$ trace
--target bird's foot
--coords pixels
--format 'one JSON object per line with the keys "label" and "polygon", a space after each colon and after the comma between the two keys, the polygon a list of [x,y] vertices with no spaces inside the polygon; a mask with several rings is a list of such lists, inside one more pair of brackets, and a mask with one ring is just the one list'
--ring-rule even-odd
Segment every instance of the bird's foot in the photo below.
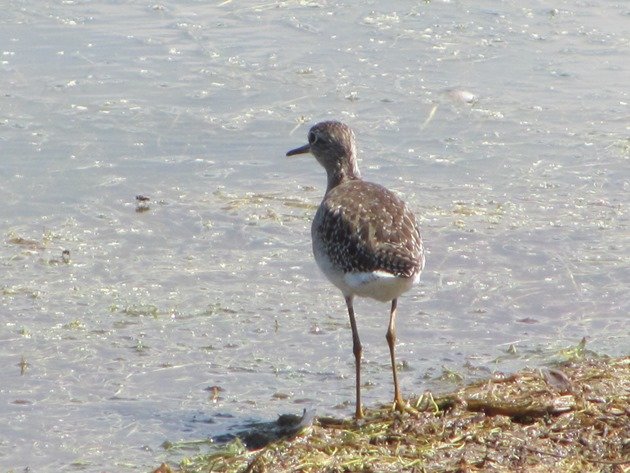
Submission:
{"label": "bird's foot", "polygon": [[420,416],[420,411],[401,398],[393,401],[392,409],[400,413],[406,413],[416,417]]}

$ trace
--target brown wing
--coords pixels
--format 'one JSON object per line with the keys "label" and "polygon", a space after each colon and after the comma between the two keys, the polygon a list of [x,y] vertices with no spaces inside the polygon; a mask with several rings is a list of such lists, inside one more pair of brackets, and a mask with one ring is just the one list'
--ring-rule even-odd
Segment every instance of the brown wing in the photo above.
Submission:
{"label": "brown wing", "polygon": [[393,193],[380,185],[353,179],[332,189],[325,197],[314,220],[313,231],[320,238],[327,253],[333,264],[346,272],[386,271],[400,277],[411,277],[421,271],[424,265],[424,251],[420,232],[414,216],[401,199]]}

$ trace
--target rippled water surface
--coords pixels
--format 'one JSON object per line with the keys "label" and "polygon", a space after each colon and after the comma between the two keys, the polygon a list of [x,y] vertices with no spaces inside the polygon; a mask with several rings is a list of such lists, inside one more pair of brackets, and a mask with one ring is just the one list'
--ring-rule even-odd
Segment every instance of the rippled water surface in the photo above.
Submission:
{"label": "rippled water surface", "polygon": [[[629,255],[630,7],[621,1],[524,2],[491,1],[375,2],[147,2],[10,0],[0,14],[1,282],[0,471],[146,471],[165,460],[176,461],[183,453],[163,450],[162,442],[203,439],[228,432],[249,420],[265,420],[313,406],[320,414],[349,415],[354,411],[354,373],[350,333],[342,297],[318,272],[310,253],[310,220],[323,193],[325,173],[311,157],[287,160],[284,152],[304,143],[310,124],[333,117],[349,123],[357,132],[363,175],[399,192],[420,217],[429,254],[421,285],[400,299],[398,329],[402,387],[405,395],[453,387],[443,373],[457,373],[465,379],[546,363],[560,350],[587,338],[589,349],[617,356],[629,352]],[[364,350],[365,403],[388,402],[393,394],[385,335],[388,305],[360,300],[356,305]],[[138,206],[136,194],[151,198]]]}

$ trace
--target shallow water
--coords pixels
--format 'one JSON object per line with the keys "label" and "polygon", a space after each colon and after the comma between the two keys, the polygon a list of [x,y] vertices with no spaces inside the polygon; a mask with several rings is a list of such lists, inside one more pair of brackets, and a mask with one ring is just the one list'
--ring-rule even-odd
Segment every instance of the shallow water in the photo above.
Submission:
{"label": "shallow water", "polygon": [[[320,414],[351,415],[354,401],[354,372],[349,329],[342,298],[318,272],[310,253],[310,220],[324,190],[324,171],[310,158],[286,160],[284,152],[305,142],[308,127],[321,119],[338,118],[356,128],[363,175],[399,192],[420,217],[429,254],[421,285],[400,299],[398,329],[403,393],[451,388],[450,371],[470,378],[547,362],[558,350],[588,338],[588,348],[614,356],[629,353],[628,238],[630,11],[623,2],[563,2],[551,10],[545,3],[482,2],[472,7],[462,2],[399,2],[395,8],[373,2],[170,3],[153,5],[98,1],[38,2],[13,0],[0,14],[0,86],[3,91],[0,120],[2,227],[0,357],[6,365],[0,376],[0,466],[2,471],[142,471],[194,451],[164,451],[162,441],[194,440],[223,434],[251,419],[265,420],[313,406]],[[365,401],[369,405],[390,400],[392,392],[385,334],[388,305],[359,300],[356,306],[364,350]],[[139,212],[135,195],[149,196],[148,210]]]}

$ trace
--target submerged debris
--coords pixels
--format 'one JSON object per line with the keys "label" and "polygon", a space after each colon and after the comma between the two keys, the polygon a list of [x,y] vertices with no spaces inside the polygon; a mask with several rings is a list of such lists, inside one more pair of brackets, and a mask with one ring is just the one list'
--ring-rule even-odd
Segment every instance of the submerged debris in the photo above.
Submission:
{"label": "submerged debris", "polygon": [[221,443],[225,443],[226,439],[233,440],[238,439],[247,450],[258,450],[272,443],[282,439],[289,440],[312,425],[315,417],[315,410],[304,410],[301,416],[290,414],[281,414],[276,421],[270,422],[254,422],[247,425],[238,434],[226,436],[221,439],[215,439]]}
{"label": "submerged debris", "polygon": [[136,204],[136,212],[141,213],[150,210],[150,198],[147,196],[139,194],[135,196]]}
{"label": "submerged debris", "polygon": [[456,103],[463,103],[473,105],[478,101],[478,96],[470,91],[463,89],[455,88],[447,90],[448,97]]}
{"label": "submerged debris", "polygon": [[[412,404],[417,412],[398,413],[387,407],[368,411],[364,421],[317,418],[315,424],[293,440],[280,440],[254,452],[248,451],[238,439],[226,445],[223,450],[185,460],[176,471],[184,473],[219,472],[260,472],[283,471],[318,472],[374,471],[383,472],[465,472],[486,471],[569,472],[600,472],[623,473],[630,471],[630,357],[616,359],[600,358],[572,361],[545,371],[526,370],[510,376],[476,383],[444,396],[423,395]],[[157,471],[172,471],[163,465]]]}
{"label": "submerged debris", "polygon": [[69,264],[70,262],[70,250],[64,249],[62,252],[62,256],[61,258],[63,263]]}

